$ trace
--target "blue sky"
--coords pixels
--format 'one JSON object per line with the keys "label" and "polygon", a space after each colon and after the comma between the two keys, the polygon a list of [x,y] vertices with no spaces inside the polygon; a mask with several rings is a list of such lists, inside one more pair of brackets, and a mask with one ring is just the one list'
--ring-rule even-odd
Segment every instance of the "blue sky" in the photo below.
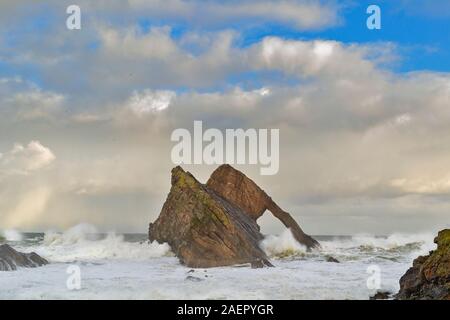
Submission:
{"label": "blue sky", "polygon": [[[239,20],[230,22],[225,25],[204,25],[162,16],[154,17],[146,17],[144,13],[136,17],[134,21],[144,33],[153,27],[170,26],[172,37],[178,39],[188,32],[214,32],[224,29],[239,31],[239,38],[236,42],[236,46],[243,47],[256,43],[268,36],[275,36],[287,39],[306,40],[321,39],[338,41],[348,44],[356,43],[360,44],[393,43],[400,59],[388,67],[395,72],[428,71],[446,72],[450,70],[450,23],[449,14],[442,13],[450,8],[450,0],[426,1],[411,0],[395,1],[371,0],[347,1],[324,1],[338,6],[338,22],[332,25],[310,30],[300,30],[294,25],[287,23],[268,21]],[[61,7],[45,2],[33,8],[20,9],[28,18],[16,23],[6,25],[6,32],[2,32],[3,42],[10,51],[6,54],[13,55],[21,48],[21,42],[33,35],[35,42],[39,42],[39,36],[53,32],[56,25],[64,23],[65,16],[60,14]],[[0,59],[0,74],[7,76],[22,75],[40,84],[45,85],[38,69],[32,64],[13,65]],[[366,28],[366,8],[372,4],[378,4],[382,11],[382,30],[370,30]],[[119,25],[132,22],[134,18],[128,18],[124,11],[122,16],[119,12],[105,17],[108,23]],[[85,50],[97,50],[99,41],[93,37],[91,43],[83,43]],[[88,17],[98,15],[101,9],[96,8],[97,12],[87,12]],[[240,79],[232,76],[229,81],[238,83]],[[250,75],[245,74],[241,76],[243,84]],[[84,27],[89,28],[89,22]]]}
{"label": "blue sky", "polygon": [[[293,26],[277,23],[254,24],[248,21],[229,24],[228,28],[239,30],[241,34],[238,46],[247,46],[260,41],[263,37],[276,36],[288,39],[307,40],[315,39],[334,40],[349,44],[354,43],[367,43],[388,42],[396,45],[403,59],[393,66],[397,72],[422,71],[428,70],[445,72],[450,71],[450,21],[450,14],[438,14],[434,11],[450,9],[450,1],[445,0],[429,1],[385,1],[363,0],[359,1],[338,1],[340,8],[340,22],[335,26],[323,28],[319,30],[299,30]],[[366,26],[366,21],[369,16],[366,12],[367,7],[373,4],[380,6],[382,14],[382,30],[369,30]],[[184,23],[172,24],[172,36],[176,38],[191,30],[198,28]],[[168,23],[163,19],[157,21],[150,19],[143,18],[139,23],[143,30],[147,30],[153,26],[160,26]]]}
{"label": "blue sky", "polygon": [[[250,30],[247,35],[246,42],[258,41],[262,36],[273,35],[297,39],[314,39],[319,38],[340,41],[346,43],[356,43],[391,42],[397,45],[403,59],[396,67],[397,72],[404,72],[422,70],[429,70],[446,72],[450,70],[450,25],[449,17],[438,17],[426,14],[408,14],[408,7],[398,10],[396,1],[359,1],[358,3],[342,10],[343,21],[342,25],[321,31],[301,32],[279,26],[268,26],[260,30]],[[382,30],[369,30],[366,26],[367,13],[365,14],[367,6],[374,3],[378,3],[382,11]],[[440,1],[432,1],[438,6]]]}

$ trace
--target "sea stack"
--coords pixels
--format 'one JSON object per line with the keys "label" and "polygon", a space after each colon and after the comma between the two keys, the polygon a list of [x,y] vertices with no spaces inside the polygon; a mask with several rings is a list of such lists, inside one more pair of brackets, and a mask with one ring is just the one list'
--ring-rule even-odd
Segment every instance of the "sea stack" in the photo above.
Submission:
{"label": "sea stack", "polygon": [[421,256],[414,260],[413,265],[400,280],[400,290],[395,299],[404,300],[450,300],[450,228],[439,232],[438,236],[433,241],[437,244],[437,249],[431,252],[426,256]]}
{"label": "sea stack", "polygon": [[287,226],[291,229],[296,239],[301,243],[309,248],[319,246],[318,242],[305,234],[290,215],[279,208],[272,199],[251,180],[237,170],[228,165],[221,165],[211,176],[206,185],[199,183],[190,172],[185,172],[181,167],[177,167],[172,170],[171,190],[157,220],[149,225],[149,241],[167,242],[183,264],[190,267],[199,268],[214,267],[248,263],[255,267],[272,266],[268,258],[258,244],[263,238],[256,220],[268,209]]}

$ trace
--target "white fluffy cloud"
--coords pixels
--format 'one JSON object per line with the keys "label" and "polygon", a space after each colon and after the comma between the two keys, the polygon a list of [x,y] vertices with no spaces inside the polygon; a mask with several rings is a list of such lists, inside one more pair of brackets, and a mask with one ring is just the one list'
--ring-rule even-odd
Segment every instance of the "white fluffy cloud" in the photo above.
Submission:
{"label": "white fluffy cloud", "polygon": [[52,151],[48,148],[44,146],[38,141],[31,141],[27,146],[17,143],[14,146],[11,150],[5,153],[0,153],[0,172],[7,175],[14,174],[18,174],[25,175],[44,168],[50,165],[56,158]]}
{"label": "white fluffy cloud", "polygon": [[128,101],[127,106],[130,110],[140,116],[155,112],[161,111],[166,109],[170,106],[172,99],[177,95],[171,91],[152,91],[147,89],[142,92],[135,91],[132,95]]}

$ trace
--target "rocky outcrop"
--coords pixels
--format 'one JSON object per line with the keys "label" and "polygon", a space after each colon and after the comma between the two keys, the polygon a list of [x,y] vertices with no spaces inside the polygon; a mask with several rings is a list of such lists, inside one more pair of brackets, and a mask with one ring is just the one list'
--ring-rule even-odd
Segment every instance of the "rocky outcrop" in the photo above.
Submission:
{"label": "rocky outcrop", "polygon": [[[170,192],[158,218],[149,228],[149,241],[167,242],[182,263],[190,267],[213,267],[249,263],[254,267],[272,266],[259,244],[263,237],[255,220],[267,209],[269,204],[274,208],[271,199],[249,179],[241,173],[229,166],[221,166],[213,174],[206,185],[201,184],[189,173],[184,171],[181,167],[177,167],[172,170],[172,184]],[[303,244],[317,245],[317,242],[311,241]],[[240,188],[237,193],[233,188]]]}
{"label": "rocky outcrop", "polygon": [[261,262],[265,265],[270,265],[268,259],[259,246],[259,241],[263,238],[255,221],[239,208],[219,196],[212,190],[198,182],[191,174],[186,172],[181,167],[177,167],[172,170],[172,187],[158,219],[149,228],[149,241],[167,242],[183,264],[192,267],[213,267],[236,264],[247,263],[257,264]]}
{"label": "rocky outcrop", "polygon": [[264,214],[266,210],[270,211],[273,215],[281,221],[286,227],[290,229],[295,239],[300,243],[304,245],[308,248],[318,247],[319,243],[314,239],[303,232],[303,231],[290,214],[284,211],[255,183],[241,172],[228,165],[223,165],[214,171],[207,183],[208,187],[213,190],[223,198],[236,205],[249,215],[255,221]]}
{"label": "rocky outcrop", "polygon": [[48,264],[48,261],[47,261],[35,253],[31,253],[27,254],[25,253],[21,253],[15,250],[7,244],[2,244],[4,245],[0,245],[0,271],[10,271],[17,270],[18,267],[23,267],[30,268],[37,267]]}
{"label": "rocky outcrop", "polygon": [[433,251],[427,256],[422,256],[413,261],[413,265],[400,280],[400,290],[396,297],[398,300],[450,300],[450,228],[440,232],[434,241],[437,245],[437,249]]}

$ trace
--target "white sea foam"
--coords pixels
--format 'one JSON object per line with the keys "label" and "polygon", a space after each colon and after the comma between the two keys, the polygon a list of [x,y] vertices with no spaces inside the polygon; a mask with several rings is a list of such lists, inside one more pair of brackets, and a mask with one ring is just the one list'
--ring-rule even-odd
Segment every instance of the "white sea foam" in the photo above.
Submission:
{"label": "white sea foam", "polygon": [[269,257],[284,257],[292,255],[303,255],[306,251],[306,247],[297,242],[288,228],[280,235],[267,235],[261,243],[261,247],[266,253]]}
{"label": "white sea foam", "polygon": [[93,225],[82,224],[74,227],[62,233],[52,231],[45,233],[44,240],[40,246],[33,248],[34,251],[52,262],[89,261],[108,259],[148,259],[170,255],[170,247],[166,244],[144,242],[140,243],[134,242],[126,242],[123,235],[117,235],[112,232],[103,238],[99,237],[97,230]]}
{"label": "white sea foam", "polygon": [[352,242],[360,246],[364,246],[376,248],[381,248],[387,250],[393,250],[407,246],[416,245],[419,247],[425,244],[433,244],[434,235],[430,233],[418,234],[405,234],[397,233],[391,235],[387,237],[375,237],[371,235],[357,235],[352,237]]}
{"label": "white sea foam", "polygon": [[71,228],[64,232],[56,232],[51,230],[46,232],[44,236],[43,244],[48,246],[61,245],[71,245],[75,244],[89,240],[96,240],[98,237],[98,232],[97,228],[92,225],[88,224],[80,224]]}
{"label": "white sea foam", "polygon": [[409,234],[396,233],[386,237],[378,237],[367,234],[362,234],[356,235],[348,239],[336,238],[332,241],[327,241],[322,243],[322,251],[329,253],[342,253],[348,256],[348,254],[352,252],[358,255],[380,253],[378,254],[403,256],[407,259],[425,254],[431,250],[435,249],[436,245],[433,243],[434,235],[431,233]]}
{"label": "white sea foam", "polygon": [[16,242],[22,241],[23,237],[21,233],[19,231],[12,229],[8,229],[10,230],[5,230],[1,232],[0,233],[7,241],[11,241]]}
{"label": "white sea foam", "polygon": [[[191,270],[181,264],[171,253],[167,244],[126,242],[123,236],[112,233],[106,236],[94,236],[98,231],[90,225],[80,225],[61,233],[47,232],[43,240],[31,244],[25,240],[22,247],[15,245],[22,251],[34,251],[49,260],[52,264],[36,269],[21,269],[2,278],[2,287],[0,299],[20,298],[25,299],[367,299],[375,292],[367,287],[368,267],[377,265],[381,272],[381,289],[396,293],[399,288],[398,280],[411,265],[413,259],[424,251],[435,248],[432,234],[407,235],[397,234],[381,238],[368,235],[360,235],[349,238],[336,237],[320,241],[323,248],[309,252],[296,242],[290,232],[286,231],[279,235],[266,237],[261,246],[271,258],[275,268],[252,269],[245,267],[229,267]],[[74,263],[81,267],[82,290],[70,291],[66,289],[67,267]],[[335,257],[342,263],[327,263],[324,258],[327,254]],[[188,281],[188,275],[201,280]]]}

